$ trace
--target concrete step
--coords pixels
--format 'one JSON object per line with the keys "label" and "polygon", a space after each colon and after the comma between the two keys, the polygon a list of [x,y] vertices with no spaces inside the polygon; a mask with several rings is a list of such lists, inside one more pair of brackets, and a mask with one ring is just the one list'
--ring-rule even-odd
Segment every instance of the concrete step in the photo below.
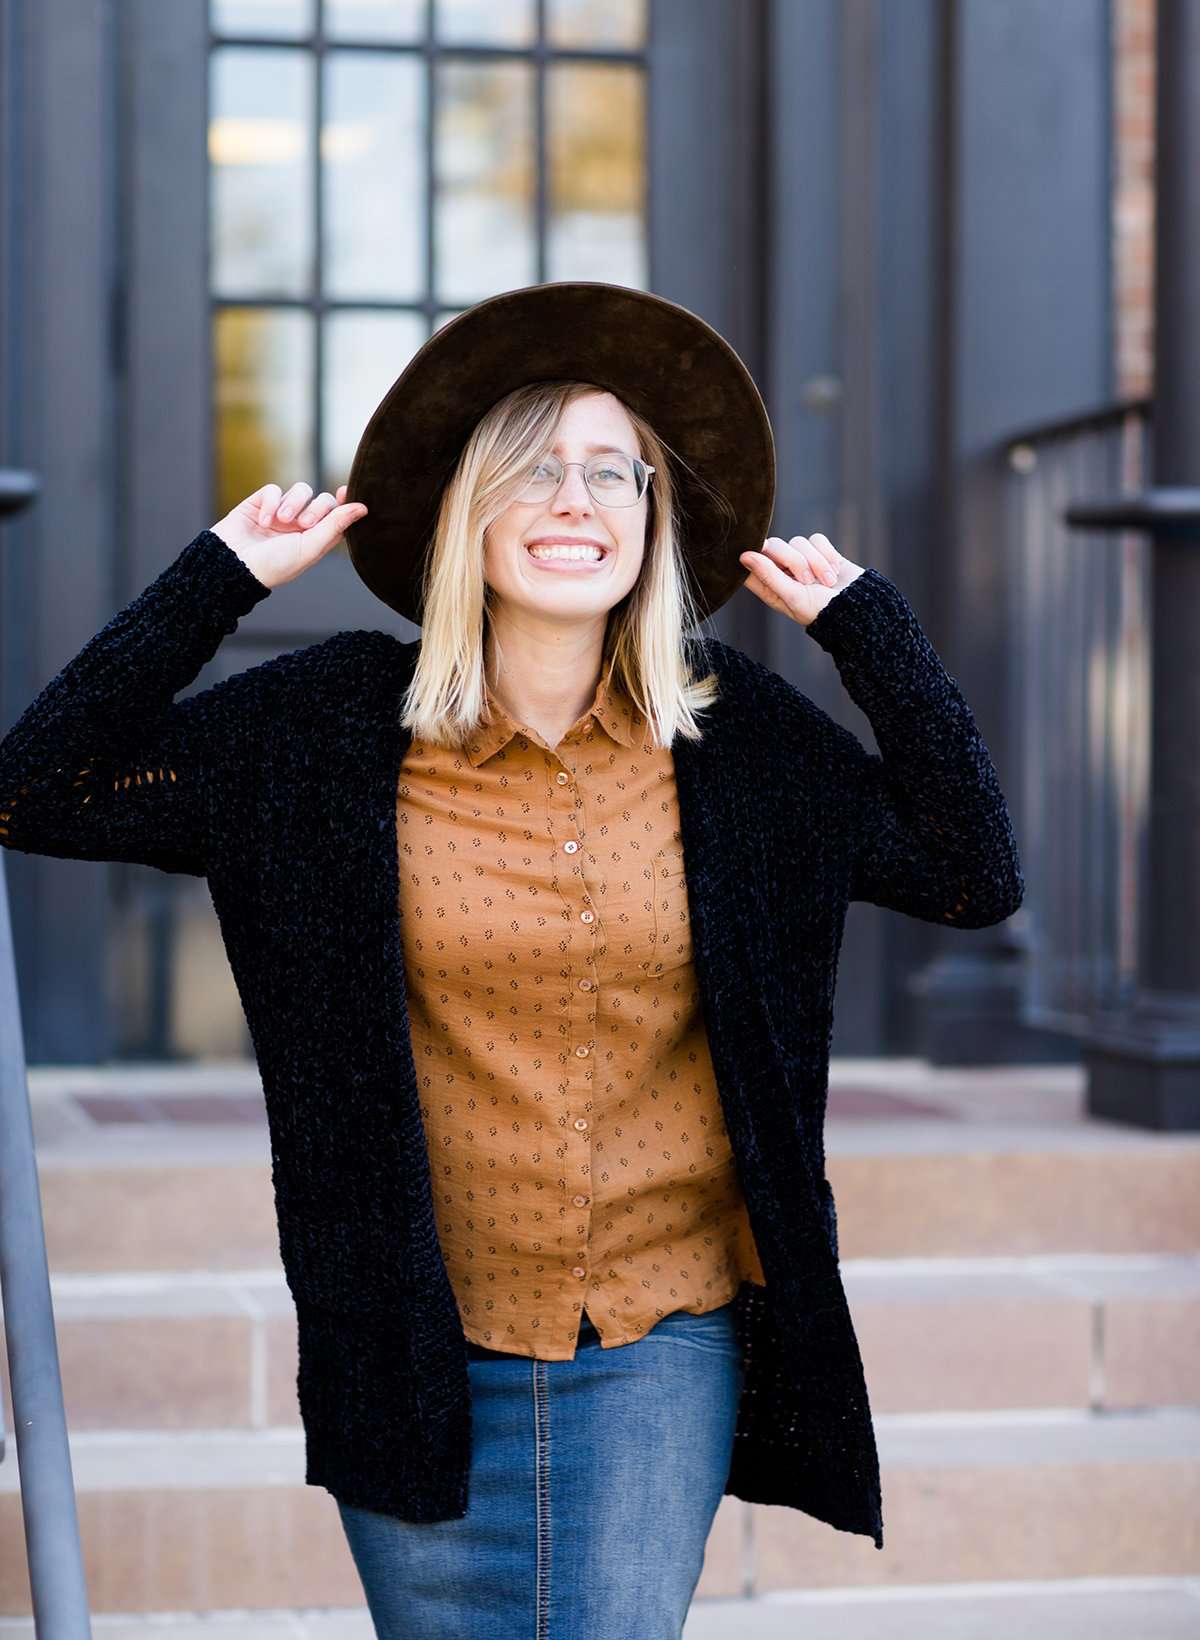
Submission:
{"label": "concrete step", "polygon": [[[843,1259],[1035,1256],[1080,1253],[1190,1255],[1200,1249],[1200,1135],[1142,1133],[1106,1123],[1012,1121],[831,1116],[826,1129],[828,1174],[837,1200],[840,1248]],[[76,1096],[34,1103],[47,1248],[53,1271],[252,1269],[275,1261],[278,1251],[267,1130],[238,1095],[208,1094],[175,1099],[188,1116],[124,1118],[134,1106],[116,1095],[96,1095],[111,1121],[85,1115]],[[159,1095],[152,1108],[169,1111],[173,1101]]]}
{"label": "concrete step", "polygon": [[[685,1640],[795,1640],[799,1635],[821,1640],[974,1640],[1010,1640],[1015,1633],[1032,1640],[1194,1640],[1200,1607],[1200,1582],[1185,1580],[1136,1580],[1100,1579],[1037,1583],[852,1591],[835,1589],[748,1601],[696,1601],[683,1631]],[[347,1628],[347,1640],[356,1632]]]}
{"label": "concrete step", "polygon": [[[1031,1640],[1194,1640],[1200,1608],[1200,1580],[1119,1578],[867,1590],[802,1591],[755,1600],[696,1598],[684,1628],[683,1640],[794,1640],[797,1635],[818,1636],[823,1640],[988,1640],[1010,1640],[1015,1632]],[[99,1614],[92,1623],[96,1640],[373,1640],[375,1632],[364,1607],[350,1609],[232,1610],[205,1613]],[[0,1640],[34,1640],[33,1619],[0,1618]]]}
{"label": "concrete step", "polygon": [[[1074,1257],[1036,1259],[844,1261],[843,1276],[876,1413],[1034,1409],[1116,1410],[1200,1404],[1200,1257]],[[277,1264],[262,1271],[52,1275],[51,1283],[68,1420],[75,1430],[261,1429],[298,1422],[294,1304]],[[6,1375],[2,1372],[6,1427],[14,1426]]]}
{"label": "concrete step", "polygon": [[[888,1542],[882,1555],[862,1536],[840,1533],[796,1511],[723,1498],[710,1538],[698,1599],[782,1598],[787,1591],[985,1583],[1106,1577],[1194,1578],[1200,1573],[1200,1416],[1190,1411],[1152,1414],[885,1415],[878,1423]],[[331,1495],[303,1484],[302,1435],[289,1427],[251,1432],[215,1430],[161,1434],[73,1433],[71,1449],[89,1591],[96,1613],[358,1606],[362,1593]],[[0,1469],[0,1615],[30,1613],[15,1463]]]}
{"label": "concrete step", "polygon": [[[1017,1625],[1032,1635],[1150,1640],[1200,1631],[1200,1136],[1147,1134],[1087,1118],[1077,1066],[938,1072],[917,1061],[834,1061],[826,1132],[829,1174],[837,1196],[843,1273],[864,1356],[883,1464],[886,1552],[792,1511],[722,1500],[686,1640],[821,1633],[823,1640],[899,1640],[900,1635],[986,1640]],[[34,1070],[30,1084],[75,1475],[97,1634],[191,1634],[197,1613],[206,1633],[368,1636],[372,1632],[332,1497],[303,1483],[303,1447],[295,1400],[295,1316],[280,1266],[258,1072],[243,1064]],[[0,1614],[0,1634],[31,1631],[13,1441],[0,1472]]]}

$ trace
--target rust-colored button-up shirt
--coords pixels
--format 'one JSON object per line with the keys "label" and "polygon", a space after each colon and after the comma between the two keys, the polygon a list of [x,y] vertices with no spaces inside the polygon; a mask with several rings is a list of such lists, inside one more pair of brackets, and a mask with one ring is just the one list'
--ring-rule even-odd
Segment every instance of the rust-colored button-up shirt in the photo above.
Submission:
{"label": "rust-colored button-up shirt", "polygon": [[414,737],[402,765],[397,795],[400,901],[411,1035],[431,1165],[437,1231],[467,1338],[488,1348],[544,1359],[572,1359],[584,1307],[607,1348],[635,1340],[673,1310],[706,1313],[733,1298],[743,1278],[765,1285],[727,1135],[696,987],[672,754],[649,746],[648,722],[626,693],[600,679],[593,701],[555,748],[511,717],[489,688],[487,722],[461,755]]}

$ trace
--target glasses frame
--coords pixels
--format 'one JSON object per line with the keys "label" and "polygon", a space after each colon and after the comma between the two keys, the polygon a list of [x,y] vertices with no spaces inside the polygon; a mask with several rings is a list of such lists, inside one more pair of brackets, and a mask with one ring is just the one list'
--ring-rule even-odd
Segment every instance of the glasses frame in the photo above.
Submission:
{"label": "glasses frame", "polygon": [[[652,475],[656,470],[654,466],[643,462],[638,458],[628,456],[627,452],[614,451],[595,455],[587,462],[564,462],[552,452],[540,460],[551,459],[559,463],[561,471],[558,479],[549,495],[536,501],[526,501],[520,496],[516,497],[519,502],[526,505],[543,505],[552,500],[560,488],[569,467],[578,466],[582,468],[585,487],[595,505],[619,510],[638,505],[648,492]],[[604,454],[621,454],[634,465],[635,473],[639,469],[646,475],[636,499],[629,503],[619,503],[599,498],[592,489],[586,468],[593,462],[604,459]]]}

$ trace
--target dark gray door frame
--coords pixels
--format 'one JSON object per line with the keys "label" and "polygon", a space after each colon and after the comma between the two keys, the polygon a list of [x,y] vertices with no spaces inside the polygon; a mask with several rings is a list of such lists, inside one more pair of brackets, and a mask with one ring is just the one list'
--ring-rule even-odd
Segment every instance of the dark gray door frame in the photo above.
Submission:
{"label": "dark gray door frame", "polygon": [[[826,534],[853,559],[889,570],[888,534],[881,522],[883,473],[876,429],[880,398],[881,336],[877,106],[882,71],[876,0],[770,0],[734,7],[719,0],[659,0],[656,10],[658,84],[684,79],[699,95],[660,98],[654,137],[654,289],[701,312],[738,347],[765,395],[776,439],[777,490],[771,534]],[[768,663],[873,745],[865,719],[847,699],[829,659],[802,631],[747,591],[738,591],[711,622],[718,635]],[[879,1052],[888,1033],[886,967],[894,933],[874,908],[854,908],[842,961],[835,1049],[860,1053]],[[930,46],[918,3],[905,11],[911,31],[902,59],[905,73],[927,83]],[[919,192],[930,185],[921,154],[913,154],[903,183]],[[907,299],[914,305],[923,299],[915,283]]]}

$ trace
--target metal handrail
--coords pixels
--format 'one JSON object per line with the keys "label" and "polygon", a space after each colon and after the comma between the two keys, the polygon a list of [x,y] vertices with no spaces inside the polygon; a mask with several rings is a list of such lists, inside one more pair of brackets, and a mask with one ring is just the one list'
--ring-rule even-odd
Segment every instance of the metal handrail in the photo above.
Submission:
{"label": "metal handrail", "polygon": [[[1098,1014],[1120,1008],[1133,992],[1144,908],[1151,647],[1148,554],[1129,526],[1144,512],[1150,430],[1149,401],[1139,397],[1024,430],[1005,445],[1008,494],[1004,544],[1012,609],[1012,713],[1019,750],[1014,801],[1019,813],[1029,894],[1023,914],[1026,937],[1022,1015],[1034,1027],[1083,1040]],[[1104,543],[1077,533],[1086,521],[1112,533]],[[1054,759],[1044,757],[1048,735],[1056,747]],[[1113,497],[1097,511],[1096,495]]]}
{"label": "metal handrail", "polygon": [[[53,1311],[28,1088],[5,860],[0,854],[0,1291],[14,1420],[24,1530],[36,1636],[41,1640],[90,1640],[91,1628]],[[35,474],[0,470],[0,518],[26,507],[39,490]],[[0,1415],[0,1463],[8,1456]]]}

